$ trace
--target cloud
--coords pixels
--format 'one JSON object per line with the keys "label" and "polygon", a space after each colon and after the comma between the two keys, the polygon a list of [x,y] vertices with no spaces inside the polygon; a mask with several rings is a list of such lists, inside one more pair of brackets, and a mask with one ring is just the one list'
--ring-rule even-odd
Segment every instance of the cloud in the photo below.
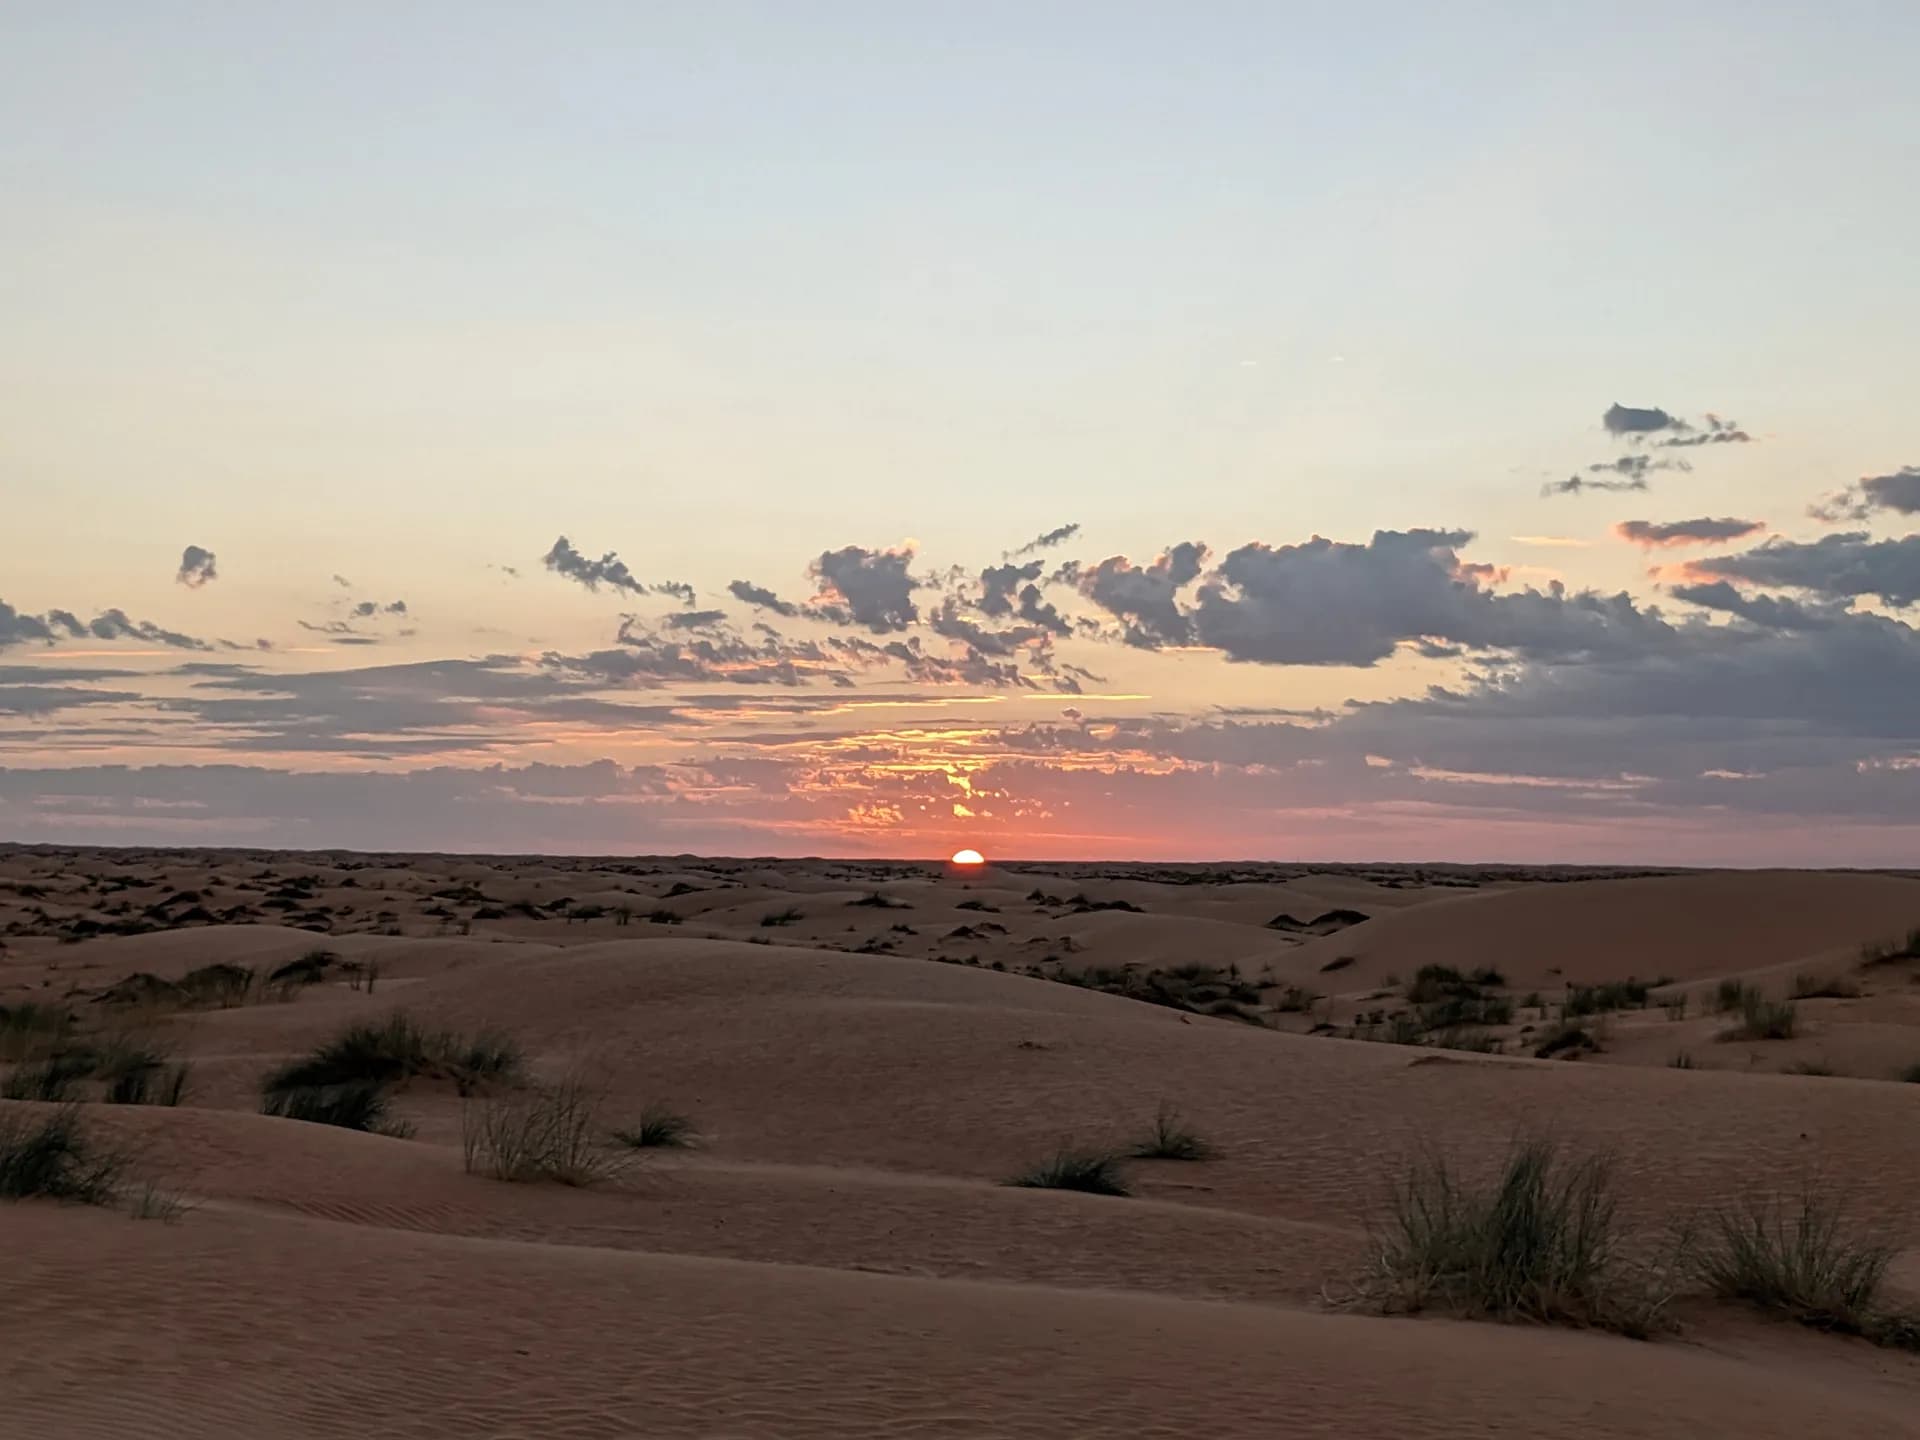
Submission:
{"label": "cloud", "polygon": [[1832,493],[1810,507],[1808,512],[1811,517],[1830,523],[1867,521],[1878,510],[1886,510],[1905,515],[1920,514],[1920,467],[1904,466],[1898,471],[1878,476],[1864,477],[1854,485]]}
{"label": "cloud", "polygon": [[4,600],[0,600],[0,648],[30,642],[52,642],[54,633],[47,620],[35,615],[22,614]]}
{"label": "cloud", "polygon": [[1453,646],[1533,658],[1591,657],[1657,648],[1671,640],[1672,628],[1653,610],[1641,610],[1627,594],[1570,593],[1558,581],[1546,588],[1499,594],[1486,586],[1491,567],[1465,565],[1456,552],[1473,538],[1470,531],[1378,531],[1366,546],[1316,537],[1302,544],[1276,547],[1253,543],[1231,552],[1198,592],[1190,627],[1193,638],[1237,661],[1273,664],[1372,666],[1406,644],[1425,644],[1441,657]]}
{"label": "cloud", "polygon": [[726,612],[718,609],[690,611],[668,615],[663,622],[668,630],[681,630],[707,628],[723,624],[727,618]]}
{"label": "cloud", "polygon": [[772,590],[748,581],[736,579],[730,582],[728,588],[730,594],[747,605],[766,610],[783,617],[792,618],[800,613],[799,606],[782,600]]}
{"label": "cloud", "polygon": [[1077,535],[1082,528],[1078,522],[1066,524],[1044,533],[1012,552],[1016,556],[1026,555],[1057,546]]}
{"label": "cloud", "polygon": [[176,648],[203,651],[213,650],[213,646],[201,639],[161,627],[149,621],[133,621],[121,610],[115,608],[104,611],[87,624],[87,631],[92,637],[102,640],[131,639]]}
{"label": "cloud", "polygon": [[405,602],[397,600],[383,605],[374,601],[362,601],[354,605],[349,613],[359,618],[373,617],[380,614],[403,616],[408,615],[408,608]]}
{"label": "cloud", "polygon": [[332,574],[331,579],[333,584],[341,588],[352,589],[352,582],[342,575],[336,572]]}
{"label": "cloud", "polygon": [[596,591],[604,584],[616,590],[635,595],[647,594],[647,587],[637,580],[615,552],[609,551],[596,561],[583,556],[562,534],[543,558],[543,563],[548,570],[575,580],[590,591]]}
{"label": "cloud", "polygon": [[1672,586],[1668,592],[1677,600],[1731,614],[1767,629],[1799,631],[1829,628],[1843,620],[1848,613],[1845,606],[1807,606],[1793,599],[1765,594],[1747,594],[1724,580]]}
{"label": "cloud", "polygon": [[1693,433],[1679,434],[1658,442],[1659,448],[1684,448],[1735,443],[1741,444],[1750,443],[1754,437],[1735,423],[1708,412],[1704,429],[1697,429],[1681,424],[1680,429]]}
{"label": "cloud", "polygon": [[696,592],[693,586],[685,582],[673,581],[665,581],[653,586],[656,593],[672,596],[687,605],[692,605],[696,599]]}
{"label": "cloud", "polygon": [[1544,497],[1565,494],[1580,494],[1590,490],[1604,492],[1644,492],[1650,488],[1644,474],[1637,474],[1621,479],[1591,479],[1576,475],[1559,482],[1550,482],[1542,486],[1540,494]]}
{"label": "cloud", "polygon": [[197,589],[217,578],[216,559],[214,553],[196,545],[189,545],[184,548],[176,577],[177,583]]}
{"label": "cloud", "polygon": [[809,569],[826,591],[828,603],[811,607],[825,618],[845,618],[877,634],[905,630],[920,618],[911,596],[918,583],[907,571],[913,557],[911,550],[872,551],[854,545],[822,553]]}
{"label": "cloud", "polygon": [[1615,401],[1602,416],[1602,424],[1610,435],[1645,435],[1667,430],[1685,431],[1690,428],[1686,423],[1659,407],[1645,408],[1627,407]]}
{"label": "cloud", "polygon": [[1125,556],[1113,556],[1089,568],[1072,563],[1062,568],[1061,577],[1074,584],[1088,599],[1124,622],[1122,637],[1128,645],[1148,649],[1188,643],[1192,637],[1191,623],[1178,602],[1179,592],[1199,576],[1208,554],[1206,545],[1188,540],[1177,544],[1143,567],[1133,565]]}
{"label": "cloud", "polygon": [[1727,580],[1802,590],[1831,600],[1873,596],[1896,608],[1920,602],[1920,534],[1875,542],[1863,531],[1829,534],[1815,543],[1776,539],[1737,555],[1699,559],[1687,563],[1689,577]]}
{"label": "cloud", "polygon": [[1621,539],[1649,548],[1667,548],[1698,544],[1717,544],[1743,538],[1765,529],[1764,522],[1730,518],[1703,518],[1661,523],[1634,520],[1619,522],[1613,532]]}

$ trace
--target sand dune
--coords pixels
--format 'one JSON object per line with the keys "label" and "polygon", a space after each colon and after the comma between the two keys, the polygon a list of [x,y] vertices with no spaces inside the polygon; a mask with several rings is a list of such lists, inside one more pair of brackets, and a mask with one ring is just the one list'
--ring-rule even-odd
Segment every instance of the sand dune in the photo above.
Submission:
{"label": "sand dune", "polygon": [[[1330,1307],[1369,1254],[1368,1226],[1410,1154],[1443,1153],[1472,1172],[1532,1132],[1616,1155],[1625,1219],[1647,1235],[1740,1196],[1828,1184],[1902,1245],[1894,1285],[1919,1290],[1920,1088],[1893,1077],[1920,1057],[1920,964],[1860,967],[1857,944],[1920,923],[1920,881],[1877,875],[1714,875],[1390,886],[1379,871],[1209,885],[1070,871],[950,877],[933,868],[723,862],[419,861],[16,854],[0,858],[0,1005],[60,1004],[90,1033],[133,1032],[194,1062],[186,1106],[84,1105],[93,1132],[194,1208],[170,1225],[32,1202],[0,1207],[15,1270],[0,1302],[9,1337],[0,1435],[689,1434],[694,1435],[1115,1434],[1654,1435],[1920,1434],[1920,1360],[1689,1301],[1684,1336],[1649,1345],[1592,1334],[1342,1313]],[[342,1030],[399,1009],[440,1027],[510,1032],[537,1080],[583,1079],[611,1127],[662,1101],[694,1118],[703,1139],[589,1188],[501,1183],[462,1166],[463,1099],[449,1082],[417,1079],[392,1094],[404,1139],[258,1114],[261,1076]],[[1576,1063],[1528,1058],[1550,1017],[1515,1016],[1496,1055],[1348,1038],[1362,998],[1430,963],[1501,969],[1500,995],[1634,973],[1699,994],[1740,976],[1782,992],[1802,969],[1848,995],[1804,1001],[1792,1040],[1730,1041],[1728,1015],[1634,1007],[1590,1020],[1605,1042]],[[1064,1144],[1125,1149],[1166,1106],[1217,1148],[1208,1164],[1134,1161],[1126,1199],[1002,1185]],[[320,982],[222,1007],[119,1007],[95,998],[131,973],[174,981],[215,961],[269,971],[319,947],[332,953]],[[68,940],[72,932],[192,904],[218,917],[273,901],[319,923],[196,923]],[[1261,999],[1217,1019],[1186,990],[1087,988],[1081,970],[1226,986],[1228,965]],[[1281,935],[1266,921],[1326,907],[1371,915],[1324,940]],[[1795,1057],[1839,1059],[1840,1078],[1782,1073]],[[1295,975],[1340,994],[1290,1010]],[[893,952],[855,953],[877,934],[899,937]]]}

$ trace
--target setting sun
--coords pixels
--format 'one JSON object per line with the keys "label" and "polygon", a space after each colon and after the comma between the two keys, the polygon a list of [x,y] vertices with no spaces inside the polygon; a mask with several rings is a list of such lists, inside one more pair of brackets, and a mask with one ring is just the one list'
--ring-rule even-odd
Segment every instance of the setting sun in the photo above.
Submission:
{"label": "setting sun", "polygon": [[951,858],[951,863],[960,866],[976,866],[984,864],[984,856],[977,850],[969,848],[957,851]]}

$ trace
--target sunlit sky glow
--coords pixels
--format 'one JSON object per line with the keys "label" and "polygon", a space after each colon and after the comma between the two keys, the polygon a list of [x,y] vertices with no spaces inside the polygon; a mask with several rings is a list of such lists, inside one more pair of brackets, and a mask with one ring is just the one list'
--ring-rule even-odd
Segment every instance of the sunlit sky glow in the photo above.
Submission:
{"label": "sunlit sky glow", "polygon": [[798,854],[1469,859],[1910,864],[1920,827],[1920,441],[1914,409],[1920,11],[1910,5],[1613,7],[1050,4],[164,6],[104,1],[0,14],[0,840]]}

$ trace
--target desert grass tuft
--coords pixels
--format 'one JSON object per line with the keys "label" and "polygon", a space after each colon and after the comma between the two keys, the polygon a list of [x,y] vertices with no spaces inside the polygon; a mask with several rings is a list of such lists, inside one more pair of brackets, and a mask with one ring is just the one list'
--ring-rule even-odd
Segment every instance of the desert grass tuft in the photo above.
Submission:
{"label": "desert grass tuft", "polygon": [[0,1061],[19,1062],[41,1059],[64,1044],[74,1028],[73,1016],[65,1007],[40,1002],[29,1001],[0,1007]]}
{"label": "desert grass tuft", "polygon": [[114,1203],[125,1158],[116,1152],[102,1150],[88,1137],[75,1108],[65,1107],[49,1115],[0,1115],[0,1199],[45,1198],[99,1206]]}
{"label": "desert grass tuft", "polygon": [[1740,1013],[1740,1023],[1722,1035],[1722,1039],[1732,1041],[1759,1041],[1792,1039],[1796,1031],[1797,1007],[1792,1000],[1771,1001],[1755,988],[1744,991]]}
{"label": "desert grass tuft", "polygon": [[1157,1111],[1152,1130],[1129,1150],[1131,1158],[1195,1162],[1209,1161],[1217,1153],[1212,1145],[1187,1127],[1170,1107],[1164,1105]]}
{"label": "desert grass tuft", "polygon": [[1717,1215],[1698,1261],[1702,1277],[1717,1294],[1781,1314],[1813,1328],[1868,1338],[1878,1344],[1920,1349],[1920,1317],[1888,1310],[1883,1303],[1884,1279],[1898,1247],[1885,1237],[1856,1230],[1836,1204],[1809,1191],[1795,1203],[1759,1199]]}
{"label": "desert grass tuft", "polygon": [[1131,1192],[1121,1168],[1121,1157],[1109,1151],[1087,1151],[1062,1148],[1046,1160],[1002,1183],[1010,1187],[1072,1190],[1084,1193],[1111,1196],[1128,1196]]}
{"label": "desert grass tuft", "polygon": [[356,1022],[303,1058],[274,1070],[263,1083],[263,1092],[364,1083],[391,1085],[415,1077],[453,1080],[463,1094],[490,1084],[510,1084],[518,1078],[523,1063],[519,1049],[510,1038],[492,1031],[468,1037],[449,1030],[431,1030],[404,1012],[395,1012],[380,1022]]}
{"label": "desert grass tuft", "polygon": [[614,1139],[631,1148],[691,1148],[698,1139],[698,1130],[691,1118],[660,1104],[649,1104],[643,1108],[636,1124],[630,1128],[614,1131]]}
{"label": "desert grass tuft", "polygon": [[397,1133],[398,1128],[390,1118],[391,1100],[384,1085],[376,1081],[361,1080],[335,1084],[315,1084],[287,1086],[264,1092],[261,1111],[266,1115],[374,1133]]}
{"label": "desert grass tuft", "polygon": [[598,1115],[601,1094],[576,1076],[553,1085],[533,1087],[521,1093],[470,1101],[463,1112],[463,1160],[468,1173],[485,1174],[499,1180],[519,1183],[548,1182],[584,1187],[614,1178],[627,1166],[626,1157],[603,1146]]}
{"label": "desert grass tuft", "polygon": [[1555,1141],[1537,1139],[1515,1144],[1498,1173],[1482,1184],[1465,1180],[1440,1156],[1416,1159],[1392,1192],[1389,1219],[1374,1229],[1375,1258],[1357,1287],[1356,1304],[1385,1313],[1441,1312],[1476,1318],[1592,1327],[1643,1339],[1666,1326],[1665,1312],[1675,1290],[1667,1272],[1627,1258],[1612,1182],[1612,1163],[1604,1156],[1569,1157]]}

